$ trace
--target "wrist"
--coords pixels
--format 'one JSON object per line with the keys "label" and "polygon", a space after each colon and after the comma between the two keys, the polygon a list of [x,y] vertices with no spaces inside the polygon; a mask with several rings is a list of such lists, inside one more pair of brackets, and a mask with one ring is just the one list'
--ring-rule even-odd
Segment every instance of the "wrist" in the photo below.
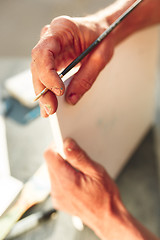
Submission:
{"label": "wrist", "polygon": [[[94,24],[96,30],[95,30],[98,34],[98,35],[102,34],[105,30],[125,12],[136,0],[130,0],[128,1],[124,0],[120,0],[118,1],[117,1],[106,8],[100,11],[95,14],[85,17],[89,23]],[[137,24],[130,24],[129,17],[128,15],[122,22],[118,24],[114,30],[112,30],[104,41],[108,42],[108,38],[111,38],[112,40],[113,46],[115,46],[125,38],[133,32],[135,31],[135,25]]]}
{"label": "wrist", "polygon": [[[126,38],[133,33],[136,29],[137,24],[132,22],[133,14],[136,9],[134,9],[133,12],[129,13],[129,15],[124,18],[116,27],[113,31],[114,37],[114,44],[117,45]],[[120,17],[135,1],[136,0],[125,1],[127,0],[119,0],[121,1],[116,1],[114,4],[109,7],[108,11],[108,15],[106,16],[106,20],[108,23],[110,25]],[[136,20],[138,23],[137,17]]]}
{"label": "wrist", "polygon": [[[122,20],[112,32],[113,37],[115,46],[119,44],[122,41],[133,33],[139,30],[152,25],[160,22],[160,7],[159,0],[143,0],[137,7]],[[136,0],[119,0],[114,3],[105,9],[103,10],[98,13],[106,24],[110,25],[132,5]]]}
{"label": "wrist", "polygon": [[[150,239],[154,240],[158,240],[159,239],[150,232],[143,226],[133,217],[131,215],[124,206],[119,197],[118,198],[116,197],[110,204],[110,209],[106,208],[103,209],[103,214],[99,215],[101,216],[96,216],[96,219],[91,227],[95,232],[100,239],[103,240],[110,239],[108,240],[113,240],[121,238],[123,238],[123,240],[150,240]],[[104,210],[107,209],[106,211]],[[119,237],[122,236],[124,237]]]}
{"label": "wrist", "polygon": [[108,202],[106,208],[104,206],[103,213],[97,215],[93,225],[92,228],[95,232],[100,238],[102,240],[110,239],[111,240],[119,239],[119,236],[123,236],[123,240],[129,240],[127,239],[134,240],[144,240],[140,232],[137,228],[136,223],[134,219],[128,212],[122,203],[119,197],[118,198],[116,197],[115,199],[111,200],[110,204],[110,208],[108,210]]}

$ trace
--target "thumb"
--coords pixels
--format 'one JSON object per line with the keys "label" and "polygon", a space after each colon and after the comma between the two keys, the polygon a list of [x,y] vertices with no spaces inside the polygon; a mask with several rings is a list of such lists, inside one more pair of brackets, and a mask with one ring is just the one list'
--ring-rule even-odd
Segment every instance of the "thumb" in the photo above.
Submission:
{"label": "thumb", "polygon": [[71,166],[75,168],[83,173],[89,175],[93,175],[96,171],[97,173],[96,167],[96,163],[90,159],[88,155],[81,149],[73,139],[69,138],[66,138],[64,142],[64,150],[67,160],[67,162],[71,164]]}
{"label": "thumb", "polygon": [[55,179],[57,179],[57,175],[59,175],[63,177],[67,177],[67,178],[72,176],[74,171],[74,170],[68,163],[68,162],[63,159],[57,152],[53,150],[53,147],[49,147],[44,153],[44,157],[46,161],[49,173],[52,180]]}

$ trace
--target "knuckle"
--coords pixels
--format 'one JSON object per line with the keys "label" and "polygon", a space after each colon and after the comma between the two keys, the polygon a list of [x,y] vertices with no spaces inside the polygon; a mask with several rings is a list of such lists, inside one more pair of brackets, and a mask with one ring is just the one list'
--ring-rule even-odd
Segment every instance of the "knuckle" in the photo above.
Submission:
{"label": "knuckle", "polygon": [[92,84],[89,80],[83,79],[81,79],[80,83],[80,87],[86,91],[87,91],[91,88]]}
{"label": "knuckle", "polygon": [[106,64],[106,58],[105,54],[97,53],[94,59],[94,63],[96,66],[100,66],[102,69]]}
{"label": "knuckle", "polygon": [[49,25],[45,25],[42,29],[41,32],[40,36],[41,34],[41,36],[45,34],[48,30],[49,29]]}
{"label": "knuckle", "polygon": [[39,44],[35,47],[33,49],[31,54],[33,62],[37,62],[35,61],[39,59],[43,56],[43,57],[50,54],[50,51],[49,51],[45,42],[42,43],[44,44]]}
{"label": "knuckle", "polygon": [[71,17],[64,15],[62,16],[60,16],[55,18],[51,21],[51,25],[59,23],[57,24],[61,23],[59,24],[64,24],[65,22],[65,25],[67,21],[68,23],[71,22],[72,22],[71,19]]}
{"label": "knuckle", "polygon": [[93,175],[97,180],[101,182],[102,181],[106,178],[106,171],[103,166],[97,163],[98,162],[93,162],[92,168],[93,174]]}
{"label": "knuckle", "polygon": [[36,58],[39,54],[40,50],[40,49],[38,45],[36,45],[32,50],[31,55],[34,62]]}
{"label": "knuckle", "polygon": [[48,30],[49,26],[50,25],[45,25],[42,29],[42,31],[44,31]]}
{"label": "knuckle", "polygon": [[47,52],[48,54],[50,40],[51,38],[51,36],[46,37],[48,38],[41,39],[38,43],[32,50],[31,54],[33,61],[37,60],[35,59],[41,56],[46,54]]}
{"label": "knuckle", "polygon": [[[53,19],[51,23],[51,28],[53,29],[57,29],[58,27],[58,32],[63,31],[63,35],[65,31],[67,35],[68,31],[70,33],[77,32],[77,23],[75,19],[71,17],[67,16],[64,15],[64,16],[57,17]],[[57,34],[57,31],[56,32]]]}
{"label": "knuckle", "polygon": [[[31,72],[33,73],[34,67],[34,62],[32,61],[30,65]],[[33,76],[32,77],[33,79]]]}
{"label": "knuckle", "polygon": [[86,156],[85,151],[84,153],[81,149],[80,151],[77,151],[76,157],[78,162],[81,163],[85,160],[83,159],[87,157]]}
{"label": "knuckle", "polygon": [[43,155],[44,155],[44,157],[46,160],[50,158],[50,157],[53,153],[51,149],[52,148],[47,148],[49,149],[46,149]]}

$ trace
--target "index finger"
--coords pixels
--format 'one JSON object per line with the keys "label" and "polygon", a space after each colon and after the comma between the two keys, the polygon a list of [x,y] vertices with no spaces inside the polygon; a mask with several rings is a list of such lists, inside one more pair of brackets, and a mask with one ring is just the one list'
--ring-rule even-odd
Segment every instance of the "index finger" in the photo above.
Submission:
{"label": "index finger", "polygon": [[[53,93],[49,90],[48,92],[39,99],[39,102],[41,110],[41,116],[46,117],[49,115],[54,113],[55,111],[56,113],[58,102],[57,104],[57,99],[54,93]],[[42,92],[42,91],[45,87],[41,82],[39,79],[34,62],[31,63],[31,68],[33,84],[36,95],[40,92]]]}
{"label": "index finger", "polygon": [[63,83],[61,79],[58,75],[55,68],[55,59],[56,55],[60,52],[60,43],[57,41],[52,38],[54,37],[46,37],[41,39],[37,45],[33,48],[32,53],[32,58],[40,81],[43,85],[54,93],[58,96],[63,95],[65,88]]}

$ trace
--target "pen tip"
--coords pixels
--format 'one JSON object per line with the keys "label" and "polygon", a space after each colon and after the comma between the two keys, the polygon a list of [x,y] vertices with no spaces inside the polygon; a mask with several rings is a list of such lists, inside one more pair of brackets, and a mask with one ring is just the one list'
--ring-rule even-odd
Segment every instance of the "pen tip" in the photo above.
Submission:
{"label": "pen tip", "polygon": [[37,95],[33,100],[33,102],[36,102],[39,98],[41,96]]}
{"label": "pen tip", "polygon": [[48,90],[46,87],[45,89],[44,89],[34,98],[33,102],[37,101],[41,96],[45,94]]}

